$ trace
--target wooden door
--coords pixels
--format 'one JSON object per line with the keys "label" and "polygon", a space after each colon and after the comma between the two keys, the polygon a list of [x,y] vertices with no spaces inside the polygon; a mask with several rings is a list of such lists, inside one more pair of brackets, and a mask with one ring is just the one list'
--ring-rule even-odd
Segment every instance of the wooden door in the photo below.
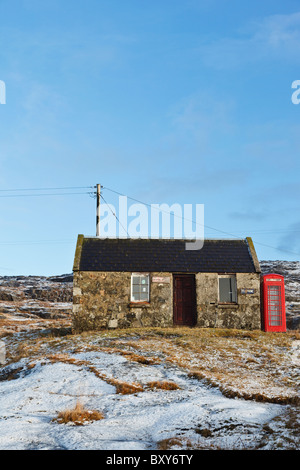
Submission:
{"label": "wooden door", "polygon": [[174,325],[178,325],[193,326],[196,324],[196,300],[195,279],[195,275],[185,274],[176,274],[173,278],[173,319]]}

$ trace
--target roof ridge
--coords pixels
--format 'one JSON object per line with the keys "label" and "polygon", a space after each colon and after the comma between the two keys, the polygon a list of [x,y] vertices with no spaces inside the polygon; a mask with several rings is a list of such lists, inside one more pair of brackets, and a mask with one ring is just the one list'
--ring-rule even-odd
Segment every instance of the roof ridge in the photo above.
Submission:
{"label": "roof ridge", "polygon": [[74,271],[114,271],[131,272],[135,271],[154,272],[212,272],[216,273],[257,272],[248,244],[246,239],[208,239],[199,250],[188,250],[185,246],[187,239],[137,238],[117,238],[85,237],[79,234],[74,261]]}
{"label": "roof ridge", "polygon": [[[103,240],[137,240],[148,240],[169,241],[195,241],[200,239],[190,237],[188,238],[173,238],[151,237],[130,237],[122,236],[118,237],[86,236],[82,235],[84,239]],[[246,238],[204,238],[204,241],[242,241],[246,243]]]}

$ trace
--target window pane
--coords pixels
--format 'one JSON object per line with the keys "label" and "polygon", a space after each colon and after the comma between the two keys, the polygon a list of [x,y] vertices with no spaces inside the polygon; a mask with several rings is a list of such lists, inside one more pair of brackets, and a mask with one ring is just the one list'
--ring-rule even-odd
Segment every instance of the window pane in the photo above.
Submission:
{"label": "window pane", "polygon": [[231,302],[237,302],[237,294],[236,283],[236,279],[233,277],[230,278],[231,282]]}
{"label": "window pane", "polygon": [[230,289],[230,278],[220,278],[219,281],[219,296],[220,302],[231,302]]}
{"label": "window pane", "polygon": [[232,303],[237,302],[237,295],[236,280],[234,276],[229,276],[227,277],[220,277],[219,280],[219,301],[222,302],[227,302]]}
{"label": "window pane", "polygon": [[131,292],[132,292],[131,296],[131,300],[134,301],[148,301],[149,299],[149,276],[147,275],[132,275],[131,280],[132,285]]}
{"label": "window pane", "polygon": [[132,293],[135,294],[139,294],[140,292],[140,287],[138,286],[133,285],[132,289]]}
{"label": "window pane", "polygon": [[141,283],[140,280],[140,276],[133,276],[132,279],[132,284],[135,285],[139,285]]}
{"label": "window pane", "polygon": [[272,326],[277,326],[281,325],[282,321],[281,299],[281,295],[280,288],[279,286],[268,286],[268,296],[269,318],[269,324]]}

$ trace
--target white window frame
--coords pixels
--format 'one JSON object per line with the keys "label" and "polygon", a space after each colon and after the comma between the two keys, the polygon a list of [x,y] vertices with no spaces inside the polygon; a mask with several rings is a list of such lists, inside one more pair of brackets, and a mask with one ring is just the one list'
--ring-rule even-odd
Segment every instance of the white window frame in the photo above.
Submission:
{"label": "white window frame", "polygon": [[[132,273],[131,276],[131,297],[130,295],[131,302],[136,303],[149,303],[150,301],[150,277],[149,273]],[[147,282],[143,283],[142,282],[137,284],[133,282],[133,280],[138,277],[143,278]],[[140,290],[139,295],[133,292],[133,288],[134,284],[135,286],[140,286]],[[145,299],[141,298],[141,294],[143,293],[142,289],[144,284],[146,289],[144,292],[148,295]]]}
{"label": "white window frame", "polygon": [[[235,274],[232,274],[228,275],[218,275],[218,302],[222,304],[237,304],[237,285],[236,276]],[[231,279],[231,291],[229,291],[229,294],[231,294],[231,300],[229,301],[225,301],[220,299],[220,279],[225,279],[223,278],[230,279]]]}

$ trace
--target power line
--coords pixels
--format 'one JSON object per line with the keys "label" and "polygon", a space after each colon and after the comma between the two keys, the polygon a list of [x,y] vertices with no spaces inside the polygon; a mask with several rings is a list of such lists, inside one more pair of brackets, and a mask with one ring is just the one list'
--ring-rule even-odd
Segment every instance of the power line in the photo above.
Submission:
{"label": "power line", "polygon": [[[51,191],[64,190],[87,189],[93,189],[97,186],[73,186],[71,187],[59,187],[37,188],[22,188],[0,189],[0,192],[8,192],[31,191]],[[0,195],[0,198],[17,197],[31,197],[54,196],[77,195],[84,195],[88,194],[92,197],[96,192],[86,191],[84,192],[75,192],[53,193],[25,194],[8,194]],[[195,224],[222,234],[238,239],[241,237],[223,230],[204,224],[200,224],[194,220],[191,220],[173,213],[174,216],[183,220],[188,220]],[[129,199],[168,214],[170,214],[170,211],[166,211],[160,208],[153,207],[153,205],[121,193],[108,187],[102,186],[101,184],[101,188],[112,192],[121,196],[125,196]],[[300,254],[288,250],[284,250],[276,247],[253,240],[258,245],[264,246],[275,250],[292,254],[299,256]],[[280,231],[265,230],[255,231],[260,232],[279,233]],[[287,231],[288,232],[293,233],[299,232],[298,230]],[[112,211],[113,214],[121,225],[121,224],[115,213]],[[106,204],[106,202],[101,193],[101,197]],[[122,227],[126,231],[128,236],[129,236],[128,232]]]}
{"label": "power line", "polygon": [[10,195],[0,195],[0,198],[19,197],[31,197],[50,196],[57,196],[76,195],[85,195],[90,193],[88,192],[73,192],[71,193],[51,193],[33,194],[20,194],[14,195],[16,194]]}
{"label": "power line", "polygon": [[102,194],[100,196],[107,205],[112,213],[123,229],[127,233],[128,237],[130,237],[127,230],[124,227],[121,223],[119,219],[116,215],[112,210],[109,204],[108,205]]}
{"label": "power line", "polygon": [[[170,212],[168,211],[162,210],[164,209],[154,207],[150,204],[123,194],[117,191],[107,187],[101,186],[103,188],[122,196],[126,196],[129,199],[147,206],[158,210],[165,213],[170,214]],[[198,225],[200,225],[215,231],[226,234],[235,238],[240,238],[235,235],[232,234],[213,227],[211,227],[205,224],[200,224],[195,221],[196,220],[191,220],[184,217],[178,215],[174,213],[173,215],[184,220],[188,220]],[[251,230],[252,233],[261,233],[265,232],[274,233],[285,232],[291,233],[300,232],[300,230],[275,230],[263,229],[261,230],[257,230],[255,231]],[[242,231],[246,232],[246,229]]]}
{"label": "power line", "polygon": [[0,189],[1,192],[6,192],[21,191],[25,191],[50,190],[58,190],[77,189],[91,189],[95,186],[73,186],[71,187],[60,187],[48,188],[50,187],[42,188],[24,188],[4,189]]}
{"label": "power line", "polygon": [[[129,199],[147,206],[158,210],[165,213],[170,214],[170,212],[165,210],[154,207],[150,204],[123,194],[117,191],[111,189],[107,187],[102,186],[103,189],[106,189],[117,194],[122,196],[126,196]],[[173,216],[184,220],[188,220],[193,223],[210,229],[227,235],[232,236],[235,238],[239,238],[237,236],[222,230],[209,226],[205,224],[200,224],[194,220],[188,219],[185,218],[174,213]]]}
{"label": "power line", "polygon": [[[205,224],[200,224],[193,220],[190,221],[194,223],[195,224],[200,225],[211,230],[213,230],[226,235],[237,239],[242,238],[236,235],[216,228]],[[256,243],[255,244],[270,248],[281,252],[284,252],[300,256],[300,253],[293,252],[289,250],[285,250],[266,244],[254,240],[252,241]],[[103,188],[122,196],[126,196],[127,198],[135,201],[150,207],[154,207],[152,205],[123,194],[117,191],[107,187],[103,186],[100,186]],[[176,216],[184,220],[189,220],[174,214],[174,218]],[[170,212],[162,210],[163,209],[157,209],[160,210],[166,213],[170,214]]]}
{"label": "power line", "polygon": [[25,245],[47,244],[70,244],[76,242],[76,241],[70,239],[66,239],[64,240],[34,240],[8,241],[0,241],[0,245],[10,245],[14,246]]}
{"label": "power line", "polygon": [[[22,188],[4,189],[0,189],[1,193],[15,192],[34,191],[51,191],[64,190],[87,189],[92,189],[92,186],[74,186],[70,187],[57,187],[35,188]],[[79,195],[90,194],[86,191],[84,192],[73,192],[55,193],[21,194],[8,194],[0,195],[0,198],[21,197],[29,197],[52,196],[57,196],[74,195],[78,194]]]}

